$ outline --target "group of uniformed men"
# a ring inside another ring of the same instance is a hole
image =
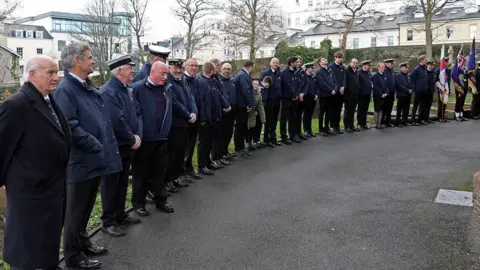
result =
[[[154,203],[158,210],[169,213],[175,212],[166,198],[206,175],[213,175],[215,170],[228,166],[234,158],[247,158],[251,155],[246,143],[248,135],[247,121],[254,105],[251,73],[254,68],[253,61],[245,61],[241,70],[233,77],[231,64],[214,59],[203,64],[201,73],[197,75],[198,65],[197,60],[168,59],[169,49],[150,45],[148,61],[134,77],[132,58],[128,55],[107,61],[112,77],[98,90],[89,79],[95,63],[89,45],[74,41],[62,50],[61,60],[65,68],[64,77],[58,85],[57,67],[53,59],[46,56],[34,56],[25,67],[25,83],[19,91],[0,106],[0,137],[5,155],[0,160],[0,182],[7,190],[7,211],[4,258],[15,269],[57,269],[59,243],[62,226],[64,233],[64,257],[67,266],[85,269],[97,269],[102,263],[88,258],[87,254],[99,255],[108,252],[106,248],[93,245],[86,230],[99,188],[102,196],[102,230],[110,236],[121,236],[125,234],[120,225],[137,224],[140,220],[125,213],[125,205],[129,175],[132,174],[132,204],[138,216],[149,216],[145,203]],[[376,128],[428,124],[438,72],[434,70],[433,62],[421,56],[412,74],[408,74],[408,63],[400,64],[401,72],[395,73],[392,58],[377,63],[377,72],[372,75],[369,61],[363,61],[359,69],[357,59],[352,59],[348,67],[344,67],[342,53],[337,52],[331,65],[324,57],[302,66],[302,56],[288,57],[285,69],[279,70],[279,60],[274,57],[259,78],[265,111],[264,144],[270,147],[301,142],[315,136],[311,123],[317,100],[319,105],[319,133],[323,136],[341,134],[340,123],[343,103],[345,107],[343,122],[347,133],[368,129],[367,114],[372,94]],[[462,114],[466,91],[457,93],[456,120],[465,121]],[[444,104],[439,100],[439,122],[446,122]],[[407,121],[410,99],[415,93],[411,124]],[[395,96],[398,100],[396,122],[391,119]],[[192,160],[197,145],[198,173],[194,168]],[[280,114],[280,142],[275,135]],[[234,141],[234,154],[228,150],[232,136]],[[30,227],[36,219],[43,224],[37,228]],[[353,123],[357,111],[357,128]],[[67,173],[61,169],[68,164]]]

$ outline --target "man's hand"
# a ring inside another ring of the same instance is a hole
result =
[[[303,102],[304,94],[305,93],[300,93],[299,95],[299,99],[302,103]]]
[[[473,90],[472,88],[472,93],[475,95],[479,94],[478,93],[478,91],[475,87]]]
[[[188,122],[189,123],[195,123],[196,119],[196,114],[192,113],[190,114],[190,118]]]
[[[138,135],[134,135],[135,141],[134,145],[130,148],[134,150],[138,149],[141,145],[141,140],[139,136]]]
[[[315,101],[318,100],[318,94],[317,96],[316,94],[314,99]]]
[[[223,109],[224,112],[229,112],[231,110],[231,106],[230,106],[227,108]]]
[[[333,95],[337,94],[335,93],[337,92],[333,90],[331,93]]]
[[[251,107],[247,107],[247,112],[249,112],[253,109]]]

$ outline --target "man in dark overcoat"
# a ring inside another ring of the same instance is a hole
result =
[[[68,162],[71,140],[71,134],[66,119],[51,94],[54,90],[59,80],[57,73],[58,69],[55,61],[47,56],[35,56],[26,63],[25,70],[25,83],[16,94],[7,99],[0,107],[0,156],[0,186],[5,186],[7,195],[6,224],[5,228],[3,257],[5,261],[11,265],[11,269],[57,269],[61,234],[64,212],[64,203],[66,192],[66,170]]]

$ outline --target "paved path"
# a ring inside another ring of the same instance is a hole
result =
[[[480,122],[469,121],[465,123],[436,124],[425,127],[415,127],[348,134],[332,138],[316,138],[300,145],[282,147],[257,153],[248,161],[238,161],[235,165],[193,185],[171,199],[177,213],[169,215],[153,211],[153,215],[144,219],[142,224],[127,229],[128,235],[122,238],[111,238],[99,233],[93,240],[109,247],[110,254],[101,258],[105,269],[125,270],[190,269],[480,269],[480,240],[475,232],[480,230],[480,225],[476,227],[469,207],[437,204],[433,202],[439,188],[451,188],[471,180],[471,176],[480,166]]]

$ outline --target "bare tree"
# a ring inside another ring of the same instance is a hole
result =
[[[320,12],[319,14],[322,19],[330,23],[329,27],[333,28],[338,30],[342,37],[342,40],[340,46],[342,52],[345,52],[347,40],[348,35],[353,27],[361,27],[366,29],[370,27],[363,18],[373,15],[374,11],[365,7],[366,3],[371,0],[337,0],[335,8],[343,11],[341,14],[330,12]]]
[[[265,42],[271,35],[281,33],[281,30],[276,27],[280,20],[276,16],[274,13],[276,9],[275,1],[267,0],[226,0],[222,8],[225,13],[226,21],[223,31],[227,37],[232,36],[236,37],[237,43],[249,48],[249,55],[251,60],[255,59],[256,52]]]
[[[19,66],[18,64],[19,60],[16,55],[5,50],[1,49],[0,50],[0,85],[9,84],[16,82],[18,82],[20,74],[19,76],[18,72]]]
[[[432,51],[433,39],[433,31],[442,25],[433,25],[432,20],[434,15],[439,12],[443,9],[452,5],[459,2],[464,0],[418,0],[418,6],[420,6],[420,11],[423,13],[425,22],[424,23],[423,31],[425,31],[426,49],[426,56],[431,59],[433,55]]]
[[[23,0],[3,0],[4,3],[2,7],[0,7],[0,17],[5,17],[10,18],[12,17],[14,12],[21,7],[22,1]]]
[[[195,52],[211,45],[214,41],[204,19],[207,15],[211,15],[212,13],[213,2],[208,0],[176,0],[178,6],[172,9],[174,15],[187,25],[187,30],[185,43],[186,51],[186,59],[191,58]]]
[[[121,52],[122,44],[126,42],[126,38],[122,36],[118,20],[112,15],[117,6],[116,0],[92,0],[86,4],[84,11],[85,21],[80,25],[76,25],[77,29],[70,35],[75,39],[87,43],[89,43],[92,48],[94,56],[96,60],[96,67],[100,74],[100,82],[103,83],[106,81],[106,71],[105,62],[111,59],[116,54],[123,53]]]
[[[141,43],[141,38],[144,37],[145,33],[148,29],[148,25],[150,21],[148,17],[144,16],[146,11],[150,0],[123,0],[122,5],[125,10],[133,16],[128,20],[135,36],[141,62],[145,65],[144,52],[143,47]]]

